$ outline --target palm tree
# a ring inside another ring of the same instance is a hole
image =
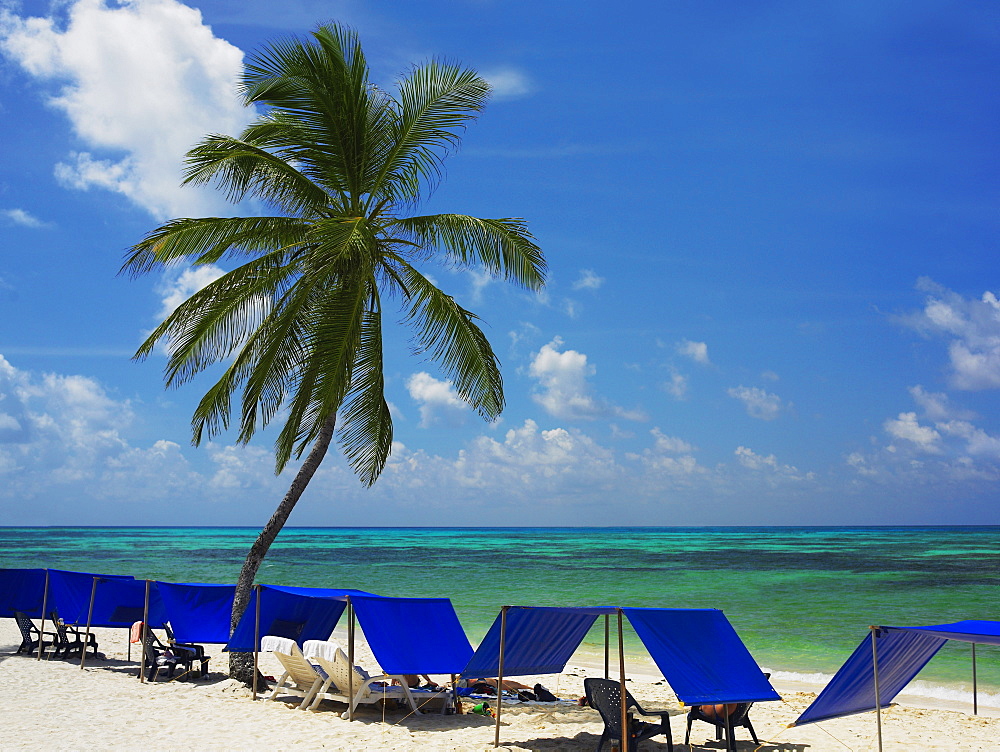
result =
[[[144,360],[160,341],[167,345],[166,386],[179,386],[214,364],[225,363],[225,371],[198,404],[192,420],[194,445],[229,428],[235,392],[241,391],[238,441],[244,444],[279,415],[283,423],[275,443],[276,473],[308,451],[286,494],[249,551],[238,579],[231,623],[234,629],[246,606],[260,564],[336,437],[350,465],[366,487],[377,481],[391,449],[393,425],[384,393],[382,330],[383,303],[398,303],[417,351],[437,362],[460,396],[486,420],[496,419],[505,402],[497,359],[474,314],[436,287],[417,267],[435,259],[454,267],[481,268],[533,291],[545,285],[545,260],[522,218],[484,219],[459,214],[411,215],[442,175],[442,160],[459,142],[459,133],[485,106],[491,88],[474,70],[436,60],[414,67],[399,79],[395,97],[374,85],[355,31],[339,25],[319,26],[310,39],[283,39],[248,58],[239,88],[246,106],[258,105],[263,113],[238,137],[210,134],[187,154],[185,184],[214,183],[234,202],[250,197],[259,201],[273,216],[184,218],[166,222],[129,250],[122,271],[136,276],[183,262],[195,265],[229,262],[236,267],[188,298],[156,328],[135,354]],[[247,679],[246,661],[231,661],[231,673]]]

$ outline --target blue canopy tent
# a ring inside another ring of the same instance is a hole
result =
[[[714,609],[573,608],[505,606],[462,673],[464,677],[497,675],[500,687],[504,676],[561,672],[600,615],[618,614],[619,659],[623,699],[625,695],[624,654],[621,616],[626,616],[668,682],[683,702],[690,705],[720,702],[743,702],[780,699],[722,612]],[[502,693],[498,692],[494,746],[499,746],[499,724]]]
[[[259,652],[261,636],[274,635],[291,638],[301,647],[305,641],[317,639],[324,640],[328,639],[347,606],[347,597],[355,595],[373,595],[359,590],[312,588],[266,585],[255,586],[249,603],[241,619],[229,640],[225,650],[235,652]]]
[[[157,581],[156,586],[175,639],[182,643],[205,643],[224,644],[230,641],[231,615],[236,585],[188,583],[169,583]]]
[[[351,595],[350,603],[371,649],[383,672],[387,674],[460,674],[472,658],[473,650],[450,600],[446,598],[394,598],[374,596]]]
[[[560,673],[592,627],[599,615],[615,614],[615,608],[539,607],[507,606],[499,614],[461,674],[465,678]]]
[[[0,617],[13,618],[17,611],[23,612],[30,617],[38,618],[43,616],[43,600],[46,593],[46,569],[0,569]]]
[[[973,687],[974,709],[976,713],[975,660],[975,643],[1000,645],[1000,621],[966,620],[953,623],[918,627],[874,627],[813,702],[792,725],[801,725],[876,709],[879,743],[881,749],[881,707],[889,703],[909,683],[949,639],[973,643]]]
[[[711,703],[736,703],[781,700],[780,696],[774,689],[722,611],[717,609],[682,609],[622,608],[624,613],[672,689],[684,704],[690,706]]]

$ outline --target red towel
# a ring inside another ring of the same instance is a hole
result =
[[[131,627],[130,632],[130,643],[139,643],[142,641],[143,623],[142,621],[135,621]]]

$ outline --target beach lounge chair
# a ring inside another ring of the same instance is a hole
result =
[[[726,710],[720,710],[723,706],[709,704],[692,706],[687,716],[687,727],[685,739],[685,744],[689,744],[692,723],[696,720],[711,724],[716,727],[716,740],[726,740],[726,749],[732,752],[735,748],[734,728],[743,727],[747,729],[756,745],[760,743],[748,716],[749,711],[754,702],[745,703],[731,703],[724,706]],[[766,678],[770,678],[770,673],[765,673]]]
[[[43,643],[42,647],[43,652],[50,648],[56,648],[58,638],[56,634],[48,632],[41,632],[24,612],[14,611],[14,617],[22,637],[22,641],[15,654],[33,655],[39,647],[39,638]]]
[[[308,709],[316,710],[323,698],[348,704],[352,712],[358,705],[373,704],[386,700],[404,701],[414,714],[421,714],[420,708],[430,700],[443,699],[446,706],[452,700],[451,691],[446,689],[434,690],[410,688],[403,675],[385,675],[371,676],[359,666],[352,666],[346,653],[335,642],[309,641],[305,644],[305,650],[310,659],[318,662],[319,666],[329,677],[329,681],[316,692]],[[353,697],[348,696],[349,687],[353,688]],[[392,684],[395,679],[399,684]]]
[[[56,631],[56,648],[53,654],[54,657],[69,658],[74,656],[81,656],[89,647],[92,651],[95,658],[98,654],[96,636],[92,633],[81,632],[76,626],[66,624],[59,617],[57,611],[51,611],[50,619]]]
[[[166,635],[168,644],[171,650],[176,654],[189,659],[192,665],[196,660],[200,665],[200,669],[197,673],[199,678],[205,678],[208,673],[208,664],[210,660],[210,656],[205,656],[205,649],[203,645],[192,643],[183,643],[177,642],[169,624],[164,623],[163,627]]]
[[[301,697],[300,709],[305,709],[318,691],[327,689],[332,681],[327,673],[307,660],[293,639],[272,635],[267,635],[261,638],[261,651],[270,651],[281,664],[284,670],[268,699],[275,700],[279,694]]]
[[[587,704],[599,712],[605,724],[605,728],[596,750],[600,752],[608,740],[622,740],[621,719],[621,684],[615,680],[599,678],[586,678],[584,682]],[[628,749],[633,751],[638,749],[639,742],[661,734],[666,736],[669,750],[673,751],[673,745],[668,711],[646,712],[627,691],[626,691],[626,707],[628,711],[634,710],[643,716],[660,716],[660,723],[650,723],[631,718],[631,711],[628,716]]]

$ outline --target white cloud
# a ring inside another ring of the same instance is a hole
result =
[[[412,375],[406,382],[406,386],[412,399],[418,403],[421,417],[420,427],[426,428],[442,420],[449,424],[454,425],[462,423],[468,410],[468,406],[457,394],[451,381],[436,379],[426,372],[420,372]]]
[[[951,369],[951,383],[956,388],[966,390],[1000,389],[1000,302],[992,291],[985,291],[979,300],[964,297],[923,277],[916,286],[927,294],[922,311],[899,318],[903,323],[928,335],[939,335],[949,340],[948,350]]]
[[[6,217],[8,221],[14,224],[33,229],[45,228],[47,225],[24,210],[17,208],[0,211],[0,216]]]
[[[677,371],[672,369],[670,380],[663,384],[663,388],[677,400],[682,400],[686,398],[688,386],[688,378]]]
[[[782,409],[782,402],[779,396],[756,387],[749,387],[742,386],[735,388],[731,388],[726,391],[728,395],[743,402],[748,414],[752,417],[767,421],[777,419]]]
[[[7,11],[0,14],[0,49],[32,76],[60,86],[48,103],[66,114],[77,137],[91,150],[71,153],[55,170],[61,184],[78,189],[96,187],[118,192],[157,218],[203,214],[222,204],[221,198],[205,189],[180,188],[183,154],[207,133],[238,133],[251,115],[237,101],[234,85],[242,65],[243,52],[215,35],[203,22],[200,11],[173,0],[131,0],[115,6],[102,0],[77,0],[67,8],[67,18],[23,18]]]
[[[593,270],[587,269],[581,269],[580,276],[572,286],[573,290],[580,290],[584,289],[595,290],[599,289],[603,284],[605,279],[597,275]]]
[[[787,479],[800,480],[814,480],[814,474],[810,472],[803,474],[795,466],[779,463],[775,455],[759,455],[749,448],[744,446],[738,446],[734,453],[740,465],[752,471],[772,473]]]
[[[953,420],[936,424],[937,429],[943,434],[961,439],[965,442],[964,450],[968,455],[984,457],[995,459],[1000,459],[1000,438],[991,435],[967,421],[957,420]]]
[[[224,275],[224,270],[211,264],[185,268],[179,274],[168,272],[157,287],[157,291],[161,296],[161,308],[157,314],[158,321],[164,319],[193,294]]]
[[[694,342],[685,339],[678,343],[676,347],[677,352],[682,355],[687,357],[696,362],[703,365],[709,365],[710,362],[707,350],[707,344],[703,342]]]
[[[533,399],[551,415],[560,418],[574,420],[590,420],[611,416],[640,421],[646,418],[640,411],[629,411],[594,397],[588,379],[597,371],[588,361],[586,355],[574,350],[558,351],[564,342],[557,337],[540,349],[530,364],[529,374],[538,380],[542,391],[533,393]]]
[[[482,302],[484,290],[495,280],[489,272],[484,269],[467,269],[466,272],[470,277],[471,283],[469,295],[472,305],[478,305]]]
[[[940,443],[941,436],[937,431],[930,427],[920,425],[915,412],[905,412],[899,414],[898,418],[885,420],[884,428],[893,438],[907,442],[926,452],[937,453],[941,452]]]
[[[975,412],[954,408],[951,404],[947,395],[943,393],[935,393],[927,392],[922,386],[916,385],[908,390],[916,403],[922,408],[929,419],[936,421],[955,419],[971,420],[976,417]]]
[[[533,87],[529,78],[523,73],[511,67],[505,67],[480,73],[489,83],[493,90],[493,98],[497,100],[520,98],[533,92]]]

